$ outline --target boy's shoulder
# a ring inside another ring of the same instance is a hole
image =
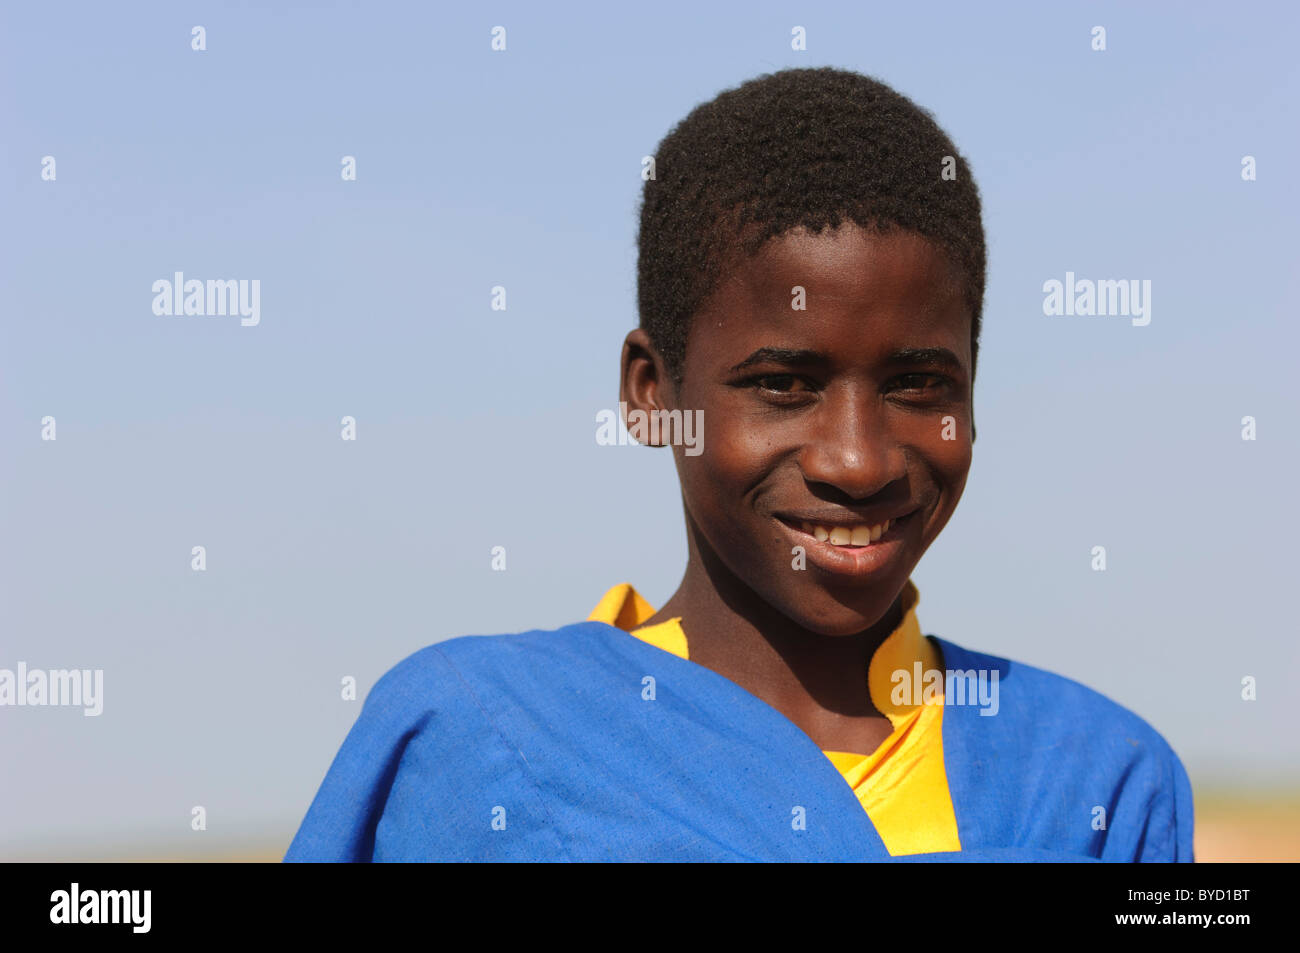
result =
[[[648,653],[662,653],[620,630],[601,622],[583,621],[551,629],[534,629],[516,633],[463,635],[427,645],[402,659],[381,676],[370,693],[389,704],[405,699],[443,706],[459,703],[482,704],[481,688],[507,685],[522,696],[530,686],[551,693],[563,684],[580,683],[602,674],[617,674],[635,669],[633,660]]]
[[[951,706],[946,697],[943,724],[945,750],[954,753],[945,766],[955,802],[967,805],[969,814],[962,841],[970,846],[1044,843],[1073,844],[1076,851],[1106,860],[1191,860],[1193,809],[1190,781],[1183,764],[1164,737],[1139,715],[1080,682],[1031,665],[964,648],[931,635],[941,649],[948,674],[983,676],[997,707]],[[1021,791],[1033,809],[1012,813],[992,792]]]
[[[939,646],[949,678],[997,685],[998,713],[1019,724],[1018,729],[1042,735],[1069,735],[1095,738],[1100,734],[1122,735],[1130,746],[1150,746],[1159,751],[1172,753],[1168,743],[1148,722],[1131,710],[1076,680],[1029,664],[966,648],[935,636],[929,636]]]

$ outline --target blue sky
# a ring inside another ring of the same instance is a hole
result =
[[[975,402],[980,436],[958,513],[915,572],[924,631],[1074,677],[1141,714],[1174,744],[1197,785],[1253,790],[1300,781],[1292,673],[1300,669],[1293,617],[1296,435],[1297,175],[1295,12],[1192,4],[661,4],[646,6],[202,3],[9,5],[0,16],[0,601],[0,666],[103,668],[105,714],[48,708],[0,708],[0,854],[112,852],[143,842],[198,854],[290,837],[360,705],[339,700],[339,678],[354,675],[362,692],[406,653],[444,637],[556,627],[582,618],[610,584],[630,580],[657,605],[673,592],[686,560],[679,494],[667,452],[595,445],[596,413],[617,406],[618,348],[635,321],[635,231],[641,159],[692,106],[763,72],[829,64],[878,76],[931,111],[970,161],[983,195],[990,264]],[[190,277],[260,279],[262,321],[153,315],[151,283],[178,270]],[[1152,281],[1152,321],[1042,314],[1043,282],[1066,275]],[[491,546],[507,547],[508,571],[490,570]],[[1092,546],[1107,546],[1107,572],[1089,569]],[[357,418],[358,441],[339,440],[342,416]],[[191,806],[207,808],[208,830],[190,831]],[[192,546],[206,546],[208,570],[190,571]],[[1258,700],[1241,701],[1242,677],[1258,678]],[[806,27],[808,51],[790,49],[792,26]],[[357,181],[340,179],[342,156],[356,156]],[[494,285],[508,288],[508,310],[490,309]],[[507,27],[507,51],[489,49],[495,25]],[[1244,415],[1257,418],[1258,440],[1239,438]],[[57,441],[39,439],[44,416],[57,418]],[[1257,181],[1240,178],[1244,155],[1257,157]],[[1107,27],[1107,50],[1089,49],[1096,24]],[[191,50],[192,26],[205,27],[207,50]],[[56,181],[40,178],[45,155],[56,158]]]

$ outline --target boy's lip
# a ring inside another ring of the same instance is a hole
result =
[[[796,529],[800,529],[802,522],[829,527],[840,526],[851,528],[858,526],[873,526],[882,524],[888,521],[895,522],[903,519],[917,512],[918,506],[910,509],[888,512],[876,512],[865,514],[839,509],[833,510],[789,512],[784,511],[773,514],[777,519]]]
[[[885,515],[866,518],[856,514],[850,515],[843,511],[799,514],[779,514],[775,517],[794,544],[803,547],[809,561],[822,570],[840,576],[861,578],[873,576],[885,568],[899,556],[906,542],[905,537],[911,525],[910,518],[920,510],[914,509],[891,517]],[[877,541],[863,546],[842,546],[819,540],[802,529],[803,523],[827,527],[834,526],[848,527],[881,525],[888,520],[890,525]]]

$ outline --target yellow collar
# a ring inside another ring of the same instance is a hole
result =
[[[916,663],[920,663],[922,673],[941,668],[938,650],[921,632],[915,611],[920,593],[909,579],[903,590],[902,599],[904,618],[876,650],[869,663],[867,678],[871,699],[876,708],[888,717],[893,727],[898,728],[920,705],[895,703],[892,698],[895,672],[906,672],[909,680],[913,678]],[[629,583],[621,583],[608,590],[588,617],[588,621],[598,621],[617,627],[654,646],[689,661],[688,643],[678,617],[654,625],[638,627],[656,611]]]

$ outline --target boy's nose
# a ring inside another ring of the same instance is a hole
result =
[[[798,461],[805,480],[831,485],[853,499],[867,499],[908,474],[906,453],[888,426],[884,409],[870,399],[847,397],[843,399],[824,401],[810,423]]]

